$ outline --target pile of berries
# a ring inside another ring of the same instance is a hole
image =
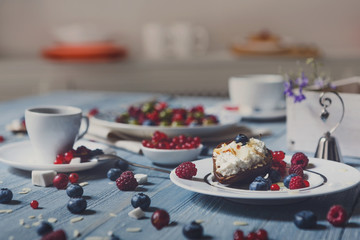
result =
[[[304,153],[298,152],[292,156],[291,163],[291,165],[289,169],[289,174],[284,180],[284,185],[290,189],[298,189],[308,187],[310,186],[309,182],[306,180],[304,178],[303,170],[307,167],[309,160],[307,156]]]
[[[210,125],[217,124],[219,121],[215,115],[209,115],[205,114],[203,106],[201,105],[196,106],[189,109],[183,108],[170,108],[166,102],[156,102],[153,101],[144,103],[138,106],[133,105],[128,108],[127,112],[117,116],[115,120],[116,122],[123,123],[138,125],[153,126],[170,126],[174,127],[181,126],[191,126]]]
[[[243,231],[239,230],[236,230],[233,235],[233,239],[236,240],[268,240],[268,235],[267,231],[263,229],[259,229],[259,230],[255,232],[251,232],[246,236],[245,237]]]
[[[165,149],[192,149],[200,147],[201,141],[200,137],[194,137],[182,135],[176,136],[172,138],[170,138],[164,133],[159,131],[155,131],[151,139],[152,140],[143,140],[142,143],[143,146],[148,148]]]
[[[81,160],[81,162],[86,162],[88,161],[95,156],[100,155],[105,153],[100,149],[91,150],[84,146],[80,146],[76,149],[77,150],[73,149],[63,154],[58,154],[55,159],[54,164],[69,164],[73,158],[80,158]]]
[[[285,153],[282,151],[275,151],[270,153],[272,153],[273,162],[272,160],[272,169],[273,169],[279,172],[281,176],[285,176],[286,172],[286,162],[282,160],[285,158]]]
[[[53,185],[58,189],[66,189],[68,185],[69,182],[73,184],[78,182],[79,176],[77,173],[71,173],[68,177],[67,175],[63,173],[58,173],[53,179]]]

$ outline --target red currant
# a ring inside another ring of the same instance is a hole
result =
[[[255,232],[251,232],[247,235],[246,240],[257,240],[257,234]]]
[[[100,111],[96,108],[92,108],[88,113],[88,117],[91,117],[97,115],[99,112]]]
[[[272,184],[270,189],[272,190],[270,191],[279,191],[280,189],[279,185],[277,184]]]
[[[276,160],[280,161],[284,159],[285,157],[285,153],[282,151],[275,151],[271,154],[273,154],[273,158]]]
[[[268,236],[267,231],[263,229],[259,229],[256,233],[257,237],[258,240],[268,240]]]
[[[63,164],[64,162],[64,155],[60,154],[59,153],[56,157],[55,162],[54,160],[54,164]]]
[[[67,152],[64,154],[64,162],[67,164],[69,164],[73,158],[74,156],[75,151],[73,150],[71,150]]]
[[[66,189],[66,188],[68,184],[68,180],[69,182],[68,176],[62,173],[60,173],[56,175],[53,180],[53,185],[58,189]]]
[[[76,173],[71,173],[69,176],[69,181],[72,183],[76,183],[78,181],[79,177],[80,176]]]
[[[309,181],[305,180],[304,181],[305,187],[309,187],[310,185]]]
[[[169,215],[165,210],[159,209],[154,212],[151,218],[151,222],[154,227],[158,230],[159,230],[168,225],[170,220],[170,216]]]
[[[245,240],[244,236],[243,231],[239,230],[236,230],[233,235],[233,240]]]
[[[4,142],[5,140],[5,138],[4,137],[0,135],[0,142]]]
[[[30,205],[33,209],[37,209],[39,205],[38,201],[34,200],[32,201],[31,201]]]

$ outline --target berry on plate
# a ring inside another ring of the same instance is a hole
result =
[[[133,172],[129,171],[124,171],[118,179],[116,179],[116,184],[120,191],[131,191],[135,190],[138,185],[138,183],[134,176]]]
[[[280,161],[284,159],[285,157],[285,153],[282,151],[274,151],[273,153],[272,151],[272,156],[274,160]]]
[[[292,178],[298,175],[294,174],[291,174],[287,176],[286,176],[283,181],[285,187],[289,188],[289,184],[291,179]]]
[[[289,183],[289,189],[293,190],[296,189],[304,188],[305,186],[304,179],[300,176],[295,176],[292,178],[291,179]]]
[[[0,203],[8,203],[12,200],[13,196],[13,194],[11,190],[6,188],[1,188],[0,191]]]
[[[160,210],[156,210],[152,215],[151,220],[152,225],[158,230],[160,230],[164,227],[168,225],[170,221],[170,217],[167,211],[166,211],[162,209],[158,209]]]
[[[85,199],[81,197],[77,198],[70,198],[67,205],[68,210],[72,213],[77,214],[81,213],[85,211],[87,207],[87,203]]]
[[[197,173],[197,169],[195,164],[191,162],[183,162],[185,163],[181,163],[175,170],[176,175],[180,178],[187,179],[192,179],[193,176],[196,176]]]
[[[189,239],[198,239],[202,238],[203,234],[203,227],[198,223],[194,221],[193,220],[190,224],[186,224],[183,228],[182,231],[185,237]]]
[[[294,216],[294,224],[299,228],[303,229],[307,229],[316,227],[317,223],[317,218],[315,214],[312,211],[308,210],[302,210],[304,211],[297,212]]]
[[[301,165],[291,165],[288,172],[290,173],[288,174],[293,174],[293,173],[301,177],[304,177],[303,167],[302,169]]]
[[[294,154],[291,159],[291,165],[300,165],[304,170],[307,167],[309,160],[307,156],[303,153],[302,152],[298,152]]]
[[[66,191],[67,195],[72,198],[78,197],[82,197],[83,193],[83,188],[78,184],[71,184],[67,187]]]
[[[327,220],[334,226],[344,226],[347,220],[347,214],[344,208],[340,205],[333,205],[329,210],[327,214]]]
[[[272,184],[270,188],[271,191],[279,191],[280,190],[280,186],[277,184]]]
[[[261,191],[265,191],[270,189],[271,184],[272,184],[270,179],[266,179],[261,176],[257,176],[251,184],[250,182],[249,189],[250,190]]]
[[[58,189],[66,189],[66,188],[68,184],[69,180],[67,175],[62,173],[60,173],[56,175],[53,180],[53,185]]]
[[[131,203],[134,208],[140,207],[143,210],[147,210],[149,208],[151,201],[151,200],[146,194],[142,193],[138,193],[134,195],[131,200]]]

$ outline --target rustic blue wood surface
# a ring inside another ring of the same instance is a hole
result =
[[[313,198],[298,203],[272,206],[264,205],[253,205],[234,203],[224,198],[209,196],[191,192],[178,187],[171,182],[167,174],[139,168],[130,168],[136,173],[143,173],[148,174],[148,184],[138,188],[137,192],[145,192],[151,199],[151,209],[146,212],[146,218],[139,220],[131,219],[127,213],[133,209],[129,201],[135,192],[121,192],[106,177],[106,172],[114,163],[106,163],[97,168],[79,173],[81,182],[85,181],[89,183],[84,189],[84,195],[87,199],[88,205],[87,211],[79,216],[84,217],[82,221],[74,223],[69,222],[73,218],[80,215],[71,214],[66,208],[68,197],[65,191],[50,187],[45,188],[33,186],[31,182],[31,172],[18,170],[0,163],[0,187],[6,187],[12,190],[14,194],[12,204],[0,204],[0,210],[11,209],[12,213],[0,213],[0,239],[39,239],[36,231],[37,227],[31,225],[42,215],[43,219],[56,218],[57,222],[52,224],[55,229],[63,229],[67,233],[68,239],[84,239],[97,236],[106,238],[110,230],[121,239],[184,239],[181,227],[193,220],[203,220],[205,239],[232,239],[233,233],[236,229],[242,229],[245,233],[262,228],[268,231],[269,239],[360,239],[360,225],[359,186],[350,190],[335,194]],[[47,95],[28,98],[0,104],[0,132],[6,139],[1,146],[11,142],[26,140],[28,136],[18,137],[5,130],[5,125],[22,116],[26,108],[37,105],[52,104],[74,105],[82,108],[84,113],[95,106],[102,110],[115,108],[121,105],[145,100],[153,96],[149,94],[89,92],[57,92]],[[270,149],[283,150],[288,154],[292,153],[286,149],[286,123],[282,121],[267,123],[261,123],[243,122],[252,129],[258,127],[271,129],[273,135],[263,139]],[[293,224],[293,215],[299,210],[312,209],[318,217],[318,228],[310,230],[300,230]],[[326,213],[333,204],[343,204],[350,216],[349,223],[344,227],[333,227],[326,220]],[[158,232],[151,224],[149,220],[155,208],[162,208],[169,212],[172,224]],[[212,105],[220,100],[215,98],[172,98],[162,95],[162,98],[191,105],[196,104]],[[130,161],[149,165],[153,165],[145,157],[122,150],[116,149],[118,155]],[[359,159],[351,158],[345,158],[345,162],[359,169]],[[28,205],[33,199],[40,202],[40,209],[34,210]],[[130,227],[141,227],[141,232],[132,233],[125,230]],[[247,226],[234,226],[235,221],[247,222]],[[82,235],[78,238],[72,237],[75,229],[80,231]],[[32,188],[28,194],[18,194],[24,188]],[[19,224],[20,219],[24,219],[29,228]],[[35,215],[35,219],[30,218]]]

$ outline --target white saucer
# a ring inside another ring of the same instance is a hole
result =
[[[286,108],[282,108],[269,110],[261,110],[255,111],[257,110],[244,109],[240,109],[229,101],[219,103],[210,109],[211,112],[218,112],[218,114],[223,114],[237,116],[240,118],[244,119],[253,120],[272,120],[284,118],[286,117]]]
[[[182,179],[176,176],[175,169],[170,173],[170,178],[173,183],[184,189],[203,194],[227,198],[233,201],[250,204],[257,204],[268,205],[288,203],[299,201],[312,197],[339,192],[354,187],[360,183],[360,172],[356,169],[348,165],[332,161],[315,158],[309,158],[309,169],[304,171],[311,186],[306,188],[294,190],[283,189],[282,191],[252,191],[248,190],[248,184],[242,188],[236,188],[221,184],[214,180],[212,176],[213,167],[212,158],[208,158],[200,160],[193,161],[198,171],[196,176],[192,180]],[[285,161],[289,163],[291,156],[286,156]]]
[[[46,164],[34,163],[34,160],[36,157],[30,141],[30,140],[12,143],[0,147],[0,162],[1,162],[15,168],[29,171],[36,170],[54,170],[58,172],[66,172],[81,171],[90,169],[100,164],[97,160],[92,160],[88,162],[71,164]],[[83,145],[92,150],[96,149],[100,149],[107,153],[114,152],[112,149],[102,144],[88,141],[84,140],[80,140],[75,143],[74,148]]]

